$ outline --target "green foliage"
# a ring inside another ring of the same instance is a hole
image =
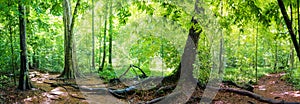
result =
[[[255,55],[257,43],[257,53],[258,77],[265,75],[263,74],[274,72],[273,67],[286,67],[291,65],[289,62],[291,58],[290,54],[293,50],[290,48],[291,42],[285,26],[276,0],[267,0],[263,1],[253,0],[247,0],[209,1],[199,4],[200,9],[205,9],[204,14],[194,14],[193,9],[195,5],[193,0],[149,0],[141,0],[129,2],[116,0],[113,4],[112,16],[113,50],[113,67],[118,75],[123,72],[131,63],[140,67],[148,74],[155,75],[161,75],[161,70],[168,71],[173,70],[178,67],[188,33],[191,26],[190,21],[193,15],[198,19],[204,32],[200,37],[198,48],[196,71],[199,81],[204,84],[207,83],[212,68],[212,53],[213,45],[218,44],[214,36],[216,30],[222,30],[224,41],[224,55],[226,63],[225,80],[241,81],[246,82],[255,78],[255,72],[253,68],[256,63]],[[21,0],[27,5],[27,33],[28,61],[30,65],[39,64],[39,69],[52,72],[62,72],[64,65],[64,35],[62,18],[63,8],[60,0]],[[20,65],[19,43],[18,18],[18,2],[1,0],[0,3],[1,12],[0,10],[0,53],[0,72],[9,73],[14,65],[17,70]],[[79,8],[78,17],[74,30],[75,34],[76,50],[78,64],[80,72],[88,72],[91,67],[91,23],[91,13],[87,10],[92,8],[89,0],[83,0]],[[104,23],[105,5],[96,5],[95,10],[95,41],[95,57],[96,67],[99,67],[100,59],[106,56],[101,56],[103,51],[103,35]],[[289,71],[285,78],[296,86],[300,86],[300,82],[299,77],[300,69],[297,69]],[[116,77],[115,71],[105,70],[98,74],[105,79],[111,79]],[[154,65],[155,58],[162,60],[160,70],[154,70]],[[287,8],[291,2],[295,10],[296,2],[284,1]],[[104,0],[97,0],[98,4],[109,4]],[[212,23],[211,18],[215,19],[218,23]],[[298,22],[294,20],[293,27]],[[12,47],[14,53],[10,52]],[[112,69],[107,66],[106,69]],[[210,9],[212,13],[208,12]]]
[[[109,79],[117,78],[116,73],[113,71],[109,70],[105,70],[101,72],[100,71],[98,75],[102,78],[106,80],[107,81],[111,80]]]
[[[126,24],[126,20],[127,21],[129,16],[131,16],[131,13],[129,11],[129,6],[127,5],[125,6],[120,6],[122,7],[118,8],[118,12],[117,15],[119,19],[119,23],[122,24]]]
[[[288,73],[281,78],[283,79],[294,85],[294,87],[297,87],[295,88],[300,89],[300,69],[299,68],[295,69],[290,69],[286,72]]]
[[[255,69],[251,68],[243,67],[239,67],[241,68],[227,68],[225,69],[224,80],[229,80],[242,83],[243,82],[255,81]],[[275,71],[271,68],[267,68],[259,67],[258,70],[258,78],[259,78],[269,73],[273,73]]]

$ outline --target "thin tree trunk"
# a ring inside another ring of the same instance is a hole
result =
[[[106,32],[107,26],[106,27],[107,23],[107,22],[105,19],[104,23],[105,27],[104,25],[104,31],[103,44],[103,50],[102,61],[101,65],[99,69],[99,71],[103,71],[104,66],[106,57]]]
[[[103,45],[103,53],[101,67],[100,65],[99,71],[103,71],[104,66],[106,57],[106,40],[107,26],[107,13],[108,5],[106,4],[105,14],[104,21],[104,30]]]
[[[92,0],[92,7],[93,5],[92,10],[92,68],[90,69],[95,70],[95,42],[94,27],[94,9],[95,5],[94,4],[94,0]]]
[[[99,24],[100,24],[99,29],[100,30],[99,33],[100,34],[99,39],[100,39],[99,44],[99,63],[100,67],[99,65],[99,70],[97,71],[100,71],[101,67],[101,59],[102,61],[101,54],[101,49],[102,43],[101,30],[101,23],[102,25],[101,19],[102,19],[100,15],[100,19]]]
[[[290,41],[290,49],[291,53],[290,58],[290,66],[291,64],[290,69],[292,69],[294,68],[294,52],[292,43]]]
[[[278,69],[277,68],[278,58],[278,47],[277,38],[275,41],[275,57],[274,70]]]
[[[27,55],[26,44],[26,26],[25,15],[26,15],[25,11],[25,7],[23,6],[23,2],[21,1],[19,1],[19,14],[20,12],[19,19],[20,36],[20,48],[21,50],[20,55],[21,63],[20,70],[21,68],[20,72],[19,83],[18,89],[23,90],[27,90],[32,88],[31,84],[29,80],[28,71]]]
[[[14,53],[14,49],[13,42],[14,44],[13,38],[13,34],[11,24],[11,20],[9,26],[9,31],[11,43],[11,55],[12,53],[11,58],[12,71],[13,75],[14,85],[16,85],[16,81],[15,70],[15,64]],[[9,16],[9,21],[11,17],[12,16]],[[10,7],[10,4],[9,5]]]
[[[255,62],[256,60],[255,65],[255,71],[256,81],[257,84],[258,80],[258,32],[259,34],[258,29],[258,21],[257,24],[257,30],[256,37],[255,41],[256,39],[255,46],[256,50],[255,48],[256,52],[255,53]]]
[[[112,69],[112,33],[113,35],[112,31],[113,32],[112,15],[113,17],[112,12],[112,5],[113,1],[111,0],[110,1],[110,6],[109,21],[109,68]]]

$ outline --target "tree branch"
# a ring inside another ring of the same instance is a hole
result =
[[[72,17],[71,22],[72,20],[71,24],[71,28],[70,26],[71,32],[70,30],[71,34],[73,32],[73,28],[75,23],[75,20],[77,16],[78,8],[80,5],[80,1],[82,0],[77,0],[77,1],[74,11],[72,15]]]

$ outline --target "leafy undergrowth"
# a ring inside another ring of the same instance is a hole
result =
[[[225,69],[224,80],[229,80],[240,83],[246,83],[251,82],[249,81],[255,82],[256,78],[256,76],[255,69],[251,68],[245,68],[239,67],[241,68],[227,68]],[[258,71],[257,73],[258,79],[269,73],[275,73],[275,72],[272,68],[268,68],[258,67]]]
[[[138,91],[138,92],[129,95],[124,99],[118,99],[107,93],[97,93],[81,91],[72,87],[68,85],[60,85],[58,84],[66,82],[70,83],[75,81],[48,80],[58,76],[45,73],[33,72],[36,74],[31,77],[32,82],[35,86],[35,90],[25,91],[17,91],[15,87],[11,87],[1,88],[0,95],[0,103],[25,103],[29,104],[44,103],[56,104],[71,103],[82,103],[80,104],[95,103],[107,104],[116,103],[139,103],[144,101],[148,101],[156,98],[170,94],[172,91],[172,89],[161,91],[163,92],[157,92],[157,90]],[[278,74],[268,74],[260,79],[257,85],[254,86],[254,92],[261,95],[265,97],[289,101],[300,102],[300,91],[295,90],[288,84],[284,81],[279,79],[285,74],[283,72]],[[218,92],[211,103],[216,104],[241,104],[252,103],[261,104],[261,102],[249,97],[227,92]],[[86,77],[85,80],[77,80],[76,82],[82,86],[93,88],[114,88],[118,89],[126,87],[124,84],[120,84],[116,85],[112,84],[106,84],[102,81],[94,77]],[[188,102],[194,104],[199,103],[204,90],[203,88],[197,87],[192,96]],[[169,85],[173,85],[170,82]],[[221,86],[224,87],[229,87],[227,86]]]
[[[287,70],[287,74],[282,77],[283,80],[285,80],[291,84],[296,88],[299,90],[300,90],[300,68],[296,68],[298,69],[293,69]]]

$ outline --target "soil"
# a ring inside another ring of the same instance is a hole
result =
[[[85,77],[85,81],[77,80],[50,80],[57,77],[57,74],[42,73],[36,70],[30,72],[32,84],[36,87],[32,89],[34,90],[22,91],[16,90],[16,87],[12,87],[0,88],[0,103],[16,103],[35,104],[39,103],[48,104],[63,104],[68,103],[73,104],[80,104],[97,103],[101,104],[124,103],[137,103],[157,98],[166,95],[173,91],[167,91],[162,94],[153,94],[156,93],[152,91],[142,92],[138,92],[130,95],[125,99],[120,99],[116,98],[111,95],[106,91],[100,92],[102,93],[97,92],[97,93],[81,91],[69,85],[59,85],[65,83],[75,83],[79,84],[84,87],[89,88],[121,88],[125,85],[114,85],[108,84],[100,80],[95,77]],[[265,97],[270,98],[294,102],[300,102],[300,91],[296,90],[289,84],[280,79],[286,73],[277,73],[275,74],[268,74],[261,78],[260,79],[257,85],[254,85],[254,92]],[[250,97],[228,92],[221,92],[219,91],[212,101],[213,104],[265,104]],[[197,87],[195,91],[192,96],[187,103],[196,104],[200,102],[203,93],[203,89]]]

